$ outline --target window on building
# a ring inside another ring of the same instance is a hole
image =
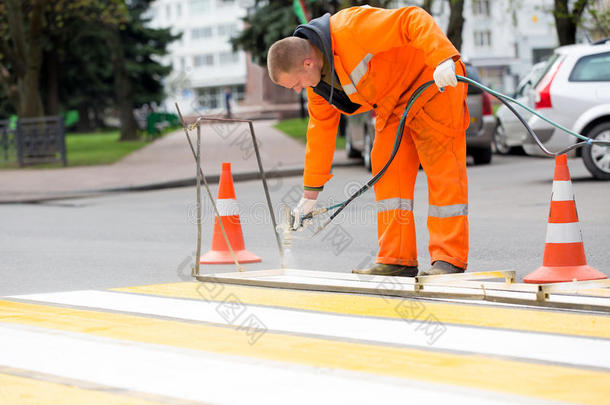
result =
[[[219,54],[219,64],[222,65],[228,65],[235,64],[239,62],[239,57],[237,53],[229,52],[223,52]]]
[[[219,0],[217,4],[221,7],[226,7],[233,6],[235,2],[234,0]]]
[[[222,37],[228,37],[233,36],[236,32],[237,34],[237,25],[233,23],[231,24],[226,24],[220,25],[217,27],[218,35]]]
[[[205,13],[211,11],[212,5],[211,0],[189,0],[189,8],[188,12],[192,15],[195,15]]]
[[[167,5],[166,6],[166,17],[168,20],[171,19],[171,5],[169,4]]]
[[[183,73],[186,69],[186,64],[185,59],[184,57],[180,57],[180,68],[182,72],[183,70]]]
[[[478,16],[485,16],[489,17],[490,15],[490,1],[488,0],[473,0],[472,6],[473,8],[473,15]]]
[[[475,46],[480,47],[490,47],[491,45],[491,33],[488,29],[487,31],[475,31],[474,34],[474,38]]]
[[[195,28],[191,30],[191,39],[196,40],[202,39],[209,38],[212,36],[212,27],[198,27],[200,28]]]
[[[201,55],[198,55],[194,56],[193,60],[193,64],[195,67],[212,66],[214,65],[214,59],[213,54],[205,54]]]
[[[610,81],[610,52],[606,52],[598,54],[582,57],[576,64],[569,77],[569,81],[603,81],[607,82]]]
[[[181,17],[182,15],[182,4],[180,3],[179,2],[176,6],[176,15],[177,17]]]
[[[550,58],[553,54],[553,48],[537,48],[532,50],[532,59],[534,64],[540,62],[544,61]]]

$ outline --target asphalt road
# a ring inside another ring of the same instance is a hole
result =
[[[41,204],[0,205],[0,295],[87,289],[98,289],[189,280],[196,238],[194,215],[195,192],[192,187],[159,191],[109,195],[93,198],[58,201]],[[514,269],[521,278],[542,264],[554,164],[552,160],[523,156],[495,157],[491,166],[469,166],[470,210],[470,246],[469,271]],[[373,262],[377,247],[373,192],[369,192],[358,199],[320,235],[311,240],[308,230],[299,234],[300,239],[293,240],[291,252],[287,257],[287,265],[292,268],[348,272],[354,267],[367,266]],[[591,178],[580,159],[569,161],[587,256],[589,264],[610,275],[610,215],[607,202],[610,198],[610,183],[595,181]],[[246,269],[267,269],[280,267],[280,260],[260,181],[249,181],[235,184],[247,249],[262,257],[263,263],[246,265]],[[349,191],[368,180],[369,176],[363,167],[337,168],[322,196],[322,203],[343,200]],[[425,173],[421,172],[416,185],[415,214],[420,267],[429,265],[426,224],[427,198]],[[290,203],[298,198],[301,181],[299,177],[270,180],[272,197],[277,210],[283,202]],[[210,247],[213,220],[210,204],[206,201],[204,209],[203,253]],[[235,266],[202,266],[202,272],[233,271]]]

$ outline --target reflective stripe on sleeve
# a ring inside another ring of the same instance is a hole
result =
[[[446,218],[458,216],[463,216],[468,215],[468,204],[454,204],[456,205],[441,206],[429,205],[428,215],[429,217]]]

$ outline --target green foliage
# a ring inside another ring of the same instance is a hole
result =
[[[167,54],[167,45],[179,37],[171,34],[168,29],[153,29],[145,26],[147,21],[143,15],[153,0],[38,0],[44,2],[44,36],[42,45],[44,56],[41,67],[40,90],[43,101],[53,97],[50,82],[57,83],[59,110],[79,109],[82,116],[94,111],[99,117],[108,109],[116,105],[115,100],[114,75],[107,38],[109,30],[117,26],[121,28],[121,41],[124,46],[128,76],[132,84],[136,107],[153,102],[160,102],[163,97],[162,79],[170,72],[171,68],[158,63],[159,58]],[[24,65],[23,55],[18,55],[15,51],[14,40],[9,33],[5,2],[0,0],[0,118],[18,110],[14,99],[8,100],[9,90],[18,88],[18,74]],[[35,0],[20,1],[27,41],[27,27],[28,11]],[[53,73],[47,73],[50,65],[57,66]]]
[[[159,29],[147,27],[144,15],[153,0],[133,0],[128,3],[130,20],[121,31],[121,38],[127,63],[127,69],[134,96],[134,106],[138,107],[153,102],[160,103],[164,97],[162,79],[171,72],[171,66],[165,66],[157,61],[168,53],[167,48],[170,43],[180,38],[181,34],[173,35],[169,29]]]
[[[306,135],[308,123],[308,118],[295,118],[293,119],[286,119],[281,121],[277,123],[274,127],[287,135],[304,143],[306,142]],[[337,138],[336,149],[345,149],[345,138],[338,136]]]
[[[244,18],[246,28],[239,34],[231,40],[234,50],[240,49],[250,53],[254,62],[262,66],[266,65],[266,54],[269,47],[275,42],[292,34],[299,23],[294,9],[293,0],[272,0],[266,1],[256,0],[254,11]],[[327,1],[305,0],[306,6],[312,20],[328,12],[333,13],[344,8],[368,4],[374,7],[384,7],[391,1],[387,0],[359,1],[350,0],[334,1]]]

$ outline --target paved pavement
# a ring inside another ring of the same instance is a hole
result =
[[[610,317],[600,314],[515,307],[504,305],[463,303],[369,295],[254,287],[217,283],[184,282],[103,290],[87,290],[0,297],[0,403],[95,403],[112,404],[177,403],[234,404],[255,403],[280,404],[343,403],[356,404],[421,402],[461,404],[606,403],[610,394]]]
[[[0,170],[0,202],[30,202],[79,196],[101,194],[111,191],[121,191],[139,189],[153,189],[192,184],[195,176],[195,167],[194,160],[183,130],[180,129],[131,154],[120,161],[110,165],[48,169]],[[258,168],[250,133],[247,124],[209,124],[202,127],[202,164],[204,172],[212,181],[220,174],[221,162],[231,162],[235,179],[258,177]],[[271,176],[302,173],[305,149],[303,144],[285,135],[273,127],[274,120],[254,121],[255,133],[258,139],[264,168]],[[351,164],[344,153],[336,153],[335,165]],[[195,142],[195,131],[191,131]]]

